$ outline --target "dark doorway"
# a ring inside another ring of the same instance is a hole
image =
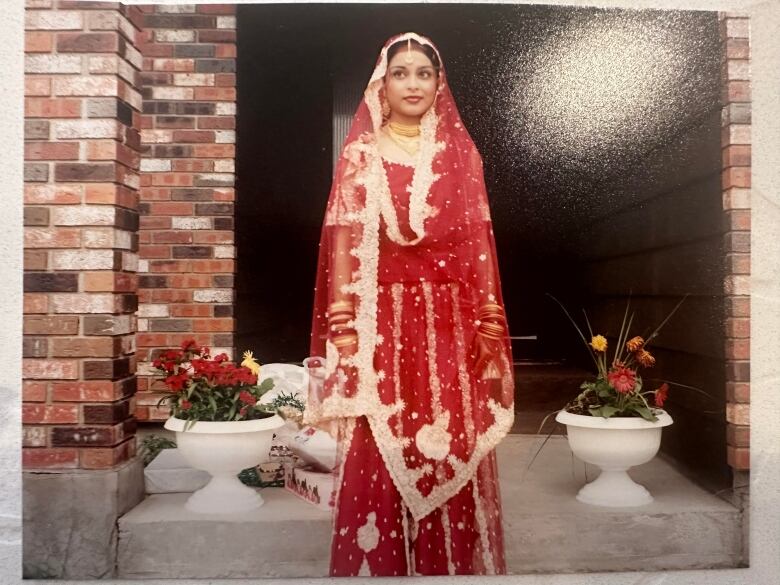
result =
[[[539,6],[415,4],[315,5],[239,5],[238,15],[237,245],[237,349],[253,348],[262,362],[300,361],[308,352],[317,246],[339,137],[334,135],[334,113],[345,99],[358,99],[386,38],[409,29],[432,38],[440,49],[462,117],[484,159],[505,299],[513,337],[518,363],[518,408],[527,432],[548,412],[576,394],[588,359],[570,325],[545,293],[553,294],[578,314],[583,306],[606,335],[615,335],[629,293],[638,310],[638,332],[658,322],[682,294],[692,294],[676,321],[668,326],[657,350],[664,376],[707,389],[707,401],[683,395],[669,407],[681,424],[665,434],[665,446],[714,485],[728,485],[725,445],[723,355],[718,28],[715,12],[605,10]]]

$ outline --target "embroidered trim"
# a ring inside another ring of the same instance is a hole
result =
[[[473,489],[472,494],[475,506],[475,517],[477,524],[480,538],[483,562],[485,566],[485,571],[487,575],[495,575],[495,568],[489,541],[489,536],[487,533],[488,528],[484,512],[484,508],[479,490],[476,475],[472,480]]]
[[[474,438],[475,430],[473,424],[472,413],[471,390],[468,373],[466,369],[466,362],[467,358],[465,340],[463,333],[463,329],[462,320],[460,312],[460,304],[459,283],[452,283],[450,290],[453,310],[454,326],[456,333],[456,357],[458,365],[458,383],[460,387],[463,407],[464,411],[464,425],[466,433],[467,443],[469,450],[473,448],[475,437]]]

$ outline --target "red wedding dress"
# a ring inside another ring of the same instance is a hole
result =
[[[476,310],[487,302],[503,306],[492,230],[480,158],[458,114],[441,67],[436,101],[421,121],[420,151],[413,166],[390,161],[379,154],[375,136],[382,124],[378,93],[387,66],[386,50],[394,41],[410,38],[433,46],[429,40],[410,32],[390,39],[383,49],[339,160],[322,232],[310,355],[326,356],[324,373],[311,381],[304,421],[331,430],[339,444],[330,576],[377,575],[501,574],[506,573],[495,448],[512,425],[514,385],[509,337],[502,339],[486,372],[477,376],[470,355],[478,324]],[[329,336],[327,308],[333,301],[347,293],[355,300],[358,349],[353,357],[341,357]],[[348,283],[337,284],[337,275],[347,275]]]

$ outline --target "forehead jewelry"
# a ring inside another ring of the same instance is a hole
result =
[[[406,64],[412,64],[414,61],[413,57],[411,53],[411,38],[409,38],[407,44],[407,54],[404,60]]]

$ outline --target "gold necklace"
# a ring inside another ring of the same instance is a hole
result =
[[[389,122],[388,126],[395,134],[408,137],[419,136],[420,134],[420,128],[419,124],[415,125],[411,125],[394,122]]]
[[[417,135],[409,135],[397,134],[394,129],[389,126],[386,126],[388,136],[403,150],[412,156],[416,155],[419,149],[419,128]]]

